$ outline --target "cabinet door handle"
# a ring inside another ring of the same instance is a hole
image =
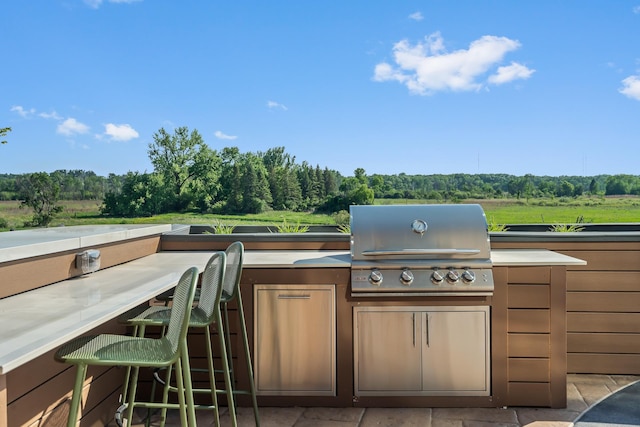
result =
[[[279,294],[278,297],[278,299],[310,299],[312,295],[308,294],[292,295],[290,294]]]
[[[429,329],[430,325],[429,316],[427,313],[426,318],[426,331],[425,335],[426,341],[426,346],[429,347],[430,345],[430,338]]]
[[[414,313],[412,314],[413,326],[413,345],[415,348],[416,344],[416,313]]]

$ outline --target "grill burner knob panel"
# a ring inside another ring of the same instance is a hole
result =
[[[383,277],[382,273],[378,270],[374,270],[370,273],[369,277],[369,281],[372,285],[379,286],[381,285],[383,281]]]
[[[476,277],[475,278],[475,274],[473,271],[466,269],[462,274],[462,279],[465,284],[470,284],[474,282]]]
[[[432,273],[431,278],[432,283],[436,284],[437,285],[441,284],[444,280],[444,276],[438,271],[436,270]]]
[[[413,282],[414,278],[414,276],[412,272],[408,269],[404,269],[401,274],[400,277],[400,282],[405,285],[409,285]]]
[[[455,270],[452,269],[447,273],[446,278],[449,283],[453,284],[457,283],[460,279],[460,277],[459,273]]]

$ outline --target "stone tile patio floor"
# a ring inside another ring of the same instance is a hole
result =
[[[610,375],[590,375],[569,374],[567,386],[567,407],[561,409],[519,407],[497,408],[336,408],[294,407],[260,407],[261,426],[266,427],[484,427],[492,426],[499,427],[568,427],[586,409],[607,395],[623,386],[640,379],[640,376]],[[238,425],[242,427],[255,425],[251,408],[238,408]],[[198,426],[214,426],[211,411],[197,411]],[[176,412],[171,412],[165,425],[172,427],[181,425]],[[221,426],[230,425],[226,408],[222,408]],[[143,425],[134,423],[134,426]]]

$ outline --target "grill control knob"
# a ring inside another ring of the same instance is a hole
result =
[[[444,280],[444,276],[438,270],[434,270],[431,276],[431,282],[437,285],[441,284]]]
[[[449,283],[454,284],[458,282],[460,278],[459,273],[455,270],[452,269],[447,273],[446,278]]]
[[[400,279],[401,283],[405,285],[409,285],[413,282],[414,278],[414,276],[412,272],[408,269],[403,269],[402,274],[401,272]]]
[[[466,269],[462,274],[462,279],[465,284],[470,284],[474,282],[476,277],[475,278],[475,274],[473,271]]]
[[[379,286],[381,285],[383,281],[383,277],[382,273],[378,270],[374,270],[370,273],[369,280],[369,281],[372,285]]]

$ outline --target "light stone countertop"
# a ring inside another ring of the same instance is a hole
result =
[[[493,266],[535,266],[564,265],[568,266],[573,265],[587,265],[586,261],[556,252],[544,249],[497,249],[491,251],[491,257]]]
[[[0,263],[49,254],[131,239],[157,234],[161,234],[172,230],[172,226],[168,224],[122,224],[120,225],[96,225],[61,227],[42,228],[26,230],[9,231],[0,233]]]
[[[302,250],[298,251],[245,251],[244,268],[310,268],[314,267],[333,268],[350,268],[351,264],[350,251],[317,251]],[[491,251],[492,266],[531,266],[554,265],[586,265],[585,261],[545,249],[499,249]]]
[[[174,287],[185,270],[195,265],[201,272],[213,252],[188,252],[180,253],[162,252],[116,266],[9,297],[0,300],[0,316],[3,326],[0,330],[0,376],[88,331],[151,299],[155,296]]]

